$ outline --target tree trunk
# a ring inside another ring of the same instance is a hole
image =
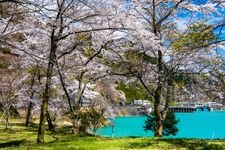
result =
[[[6,117],[6,121],[5,128],[8,129],[9,127],[9,118],[10,110],[8,110],[10,109],[6,110],[5,117]]]
[[[163,126],[162,117],[160,106],[161,97],[162,93],[162,65],[163,67],[162,58],[162,54],[161,50],[158,50],[158,65],[157,63],[158,71],[158,80],[157,87],[155,92],[155,96],[154,111],[155,116],[156,120],[156,124],[154,136],[157,137],[162,137]]]
[[[31,114],[34,104],[32,101],[30,101],[28,105],[26,119],[26,123],[25,124],[27,128],[30,124],[31,122]],[[31,100],[32,100],[34,96],[35,90],[33,88],[35,82],[35,78],[36,70],[34,74],[32,77],[32,79],[30,87],[31,92],[30,96],[29,96]]]
[[[51,115],[50,117],[49,111],[46,111],[46,116],[48,124],[48,126],[49,130],[54,131],[55,131],[55,127],[53,123],[52,122]]]
[[[54,63],[56,59],[56,52],[57,44],[55,40],[54,34],[55,30],[53,30],[51,37],[51,48],[49,60],[47,70],[47,74],[45,86],[45,90],[43,96],[43,102],[41,108],[40,119],[38,132],[37,143],[43,143],[44,141],[44,128],[46,116],[46,112],[48,109],[48,103],[50,96],[50,91],[52,75],[54,66]]]
[[[65,1],[66,0],[61,1],[58,1],[58,8],[56,17],[54,22],[55,24],[52,29],[51,36],[51,41],[50,52],[47,69],[46,75],[47,74],[46,78],[45,89],[43,96],[43,102],[41,107],[40,120],[38,132],[37,143],[43,143],[44,141],[44,128],[46,116],[48,108],[48,103],[50,96],[50,92],[51,82],[53,71],[54,66],[56,63],[56,52],[58,45],[59,40],[60,42],[60,36],[61,38],[65,25],[64,27],[63,14],[63,9]]]
[[[30,124],[31,122],[31,114],[34,104],[33,102],[29,102],[28,109],[27,108],[26,122],[25,124],[27,128]]]
[[[44,141],[44,130],[45,120],[46,112],[48,105],[48,99],[46,95],[44,95],[43,102],[41,108],[40,119],[38,133],[37,143],[43,143]]]
[[[155,138],[156,137],[162,137],[162,133],[163,127],[161,115],[160,102],[161,93],[160,88],[157,88],[155,93],[155,97],[154,110],[155,120],[156,118],[155,122],[156,120],[156,125],[154,133]]]
[[[168,108],[172,100],[172,96],[173,92],[172,93],[173,88],[172,90],[173,84],[172,82],[174,82],[170,79],[168,79],[167,87],[166,96],[166,100],[163,112],[162,113],[162,121],[163,123],[165,119],[168,111]]]
[[[83,84],[81,79],[79,82],[79,86],[77,91],[76,98],[75,109],[77,110],[81,107],[83,107],[83,95],[86,88],[86,84],[83,85],[81,84]]]
[[[72,100],[66,87],[65,81],[64,80],[62,74],[59,69],[58,62],[57,65],[57,71],[59,75],[61,84],[64,92],[68,101],[68,102],[70,108],[70,112],[72,112],[73,114],[74,110],[72,104],[71,105]],[[75,99],[74,102],[75,104]]]

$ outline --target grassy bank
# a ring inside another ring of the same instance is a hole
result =
[[[116,139],[96,137],[87,136],[89,137],[76,136],[70,133],[66,133],[67,130],[63,129],[65,128],[57,129],[57,133],[53,133],[47,130],[45,138],[46,143],[42,145],[37,145],[36,140],[37,128],[33,127],[25,128],[23,123],[17,122],[12,124],[12,128],[7,130],[4,129],[4,126],[0,125],[0,149],[22,149],[20,150],[29,149],[45,149],[49,150],[50,149],[54,150],[77,149],[89,150],[90,149],[139,149],[162,150],[186,150],[184,149],[191,150],[199,149],[212,150],[221,150],[225,149],[225,140],[207,140],[185,139],[165,139],[143,138],[120,138]]]

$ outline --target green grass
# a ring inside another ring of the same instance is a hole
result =
[[[21,150],[28,149],[35,150],[33,149],[54,150],[77,149],[83,150],[96,149],[114,149],[125,149],[123,150],[130,149],[139,149],[162,150],[220,150],[225,150],[225,140],[208,140],[186,139],[167,139],[145,138],[118,138],[114,139],[110,138],[104,138],[91,136],[85,137],[79,136],[66,132],[69,128],[62,128],[55,130],[58,132],[54,133],[46,130],[45,139],[45,143],[41,145],[37,145],[36,142],[37,132],[37,128],[25,128],[23,123],[15,122],[17,123],[12,124],[12,129],[5,130],[3,125],[0,125],[0,149],[10,149]]]

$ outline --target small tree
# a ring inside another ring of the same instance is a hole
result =
[[[163,136],[167,136],[171,135],[175,136],[177,134],[178,130],[178,128],[176,126],[179,121],[180,120],[176,119],[174,112],[170,111],[168,111],[165,119],[163,123],[163,133],[162,131]],[[155,116],[154,113],[153,113],[148,116],[146,122],[145,120],[145,125],[144,127],[146,131],[149,130],[154,131],[156,126]]]
[[[20,115],[16,109],[16,105],[20,102],[18,102],[18,98],[20,87],[20,83],[18,79],[20,73],[16,67],[17,67],[15,62],[17,61],[17,58],[9,55],[7,56],[5,56],[5,59],[6,58],[9,59],[8,62],[2,63],[5,64],[6,68],[0,68],[0,107],[2,107],[3,115],[2,113],[1,122],[4,117],[5,122],[5,126],[6,130],[8,128],[10,124],[9,123],[10,115],[13,114],[16,116]],[[4,58],[3,54],[2,57],[1,57],[1,53],[0,55],[0,58],[3,58]],[[14,64],[10,64],[13,60],[14,62]]]
[[[88,135],[90,130],[94,132],[96,132],[98,128],[102,126],[107,120],[104,115],[105,111],[105,109],[100,107],[100,108],[91,106],[93,107],[85,108],[83,107],[78,110],[75,111],[77,112],[73,114],[72,113],[70,117],[72,118],[73,122],[73,132],[76,133],[83,135]]]

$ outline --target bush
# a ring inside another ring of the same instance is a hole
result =
[[[74,132],[77,133],[84,135],[89,134],[88,131],[91,130],[94,132],[101,126],[106,122],[106,118],[104,116],[104,109],[100,109],[93,107],[89,107],[91,108],[82,108],[73,114],[71,119],[73,120],[73,124]]]

